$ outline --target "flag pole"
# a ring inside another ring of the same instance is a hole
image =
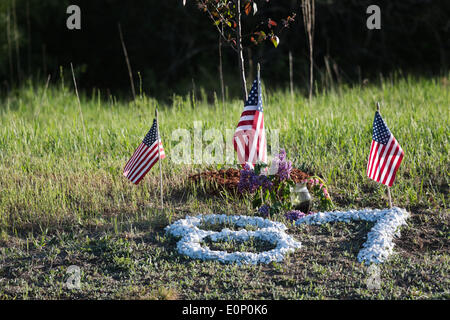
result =
[[[387,186],[387,191],[388,195],[389,203],[390,208],[392,209],[393,205],[392,207],[392,199],[391,195],[390,188],[391,187]],[[380,109],[380,104],[378,101],[376,104],[378,113],[380,113],[381,116]]]
[[[388,186],[387,185],[387,189],[389,201],[390,208],[392,209],[393,205],[392,207],[392,200],[391,196],[390,187]]]
[[[258,61],[257,66],[257,81],[260,82],[260,64]],[[262,187],[260,191],[261,200],[264,204],[263,197],[263,192]],[[260,92],[261,96],[262,98],[262,92]],[[267,170],[267,168],[264,168],[264,170]],[[260,88],[259,84],[258,85]]]
[[[160,184],[161,196],[160,194],[161,200],[161,209],[163,209],[163,187],[162,168],[161,159],[160,140],[159,125],[158,114],[158,110],[156,106],[155,110],[155,114],[157,126],[158,145],[159,166],[160,172]]]

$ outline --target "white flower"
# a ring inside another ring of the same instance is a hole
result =
[[[208,215],[188,216],[184,219],[178,220],[171,225],[165,228],[166,232],[176,237],[181,237],[177,244],[177,249],[179,253],[195,259],[208,260],[217,260],[224,263],[251,264],[263,263],[267,264],[273,261],[280,262],[283,260],[285,254],[292,252],[301,247],[301,243],[297,241],[284,232],[287,228],[284,224],[259,217],[219,215],[212,214]],[[259,239],[270,242],[276,246],[273,250],[258,253],[244,252],[237,252],[229,253],[225,251],[214,251],[200,245],[204,238],[210,236],[212,241],[227,240],[247,241],[251,238]],[[202,230],[197,227],[202,221],[211,224],[233,224],[239,227],[243,227],[250,225],[257,227],[257,231],[248,231],[244,229],[236,231],[225,228],[219,232]]]
[[[375,222],[375,225],[367,235],[367,240],[358,254],[358,260],[367,264],[384,262],[393,252],[394,245],[393,240],[394,236],[399,236],[399,227],[405,224],[409,214],[405,209],[395,208],[380,210],[365,209],[358,211],[352,210],[345,212],[329,212],[312,214],[299,219],[295,223],[296,225],[305,224],[322,224],[330,222],[341,221],[347,222],[351,220],[360,221],[368,221]]]

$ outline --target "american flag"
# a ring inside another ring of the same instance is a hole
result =
[[[234,144],[234,148],[237,153],[239,163],[243,165],[248,162],[254,164],[258,161],[266,163],[267,161],[267,149],[264,125],[264,119],[262,101],[261,85],[259,77],[254,81],[252,87],[242,113],[233,138]]]
[[[153,124],[151,128],[147,134],[142,142],[136,150],[131,158],[127,163],[124,168],[123,175],[129,179],[132,183],[137,184],[140,182],[147,173],[159,159],[158,144],[159,146],[161,159],[165,159],[165,155],[161,140],[160,139],[158,133],[157,122],[154,118]]]
[[[368,177],[378,182],[391,187],[395,179],[396,173],[402,161],[404,154],[404,152],[382,118],[378,111],[376,111],[373,126],[373,138],[368,161],[367,172]]]

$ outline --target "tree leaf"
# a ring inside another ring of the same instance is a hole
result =
[[[251,4],[249,1],[245,6],[244,11],[245,9],[245,14],[248,15],[249,15],[249,14],[251,10]]]
[[[258,36],[258,41],[260,42],[266,39],[266,35],[264,31],[261,31],[253,33]]]
[[[271,39],[272,42],[275,47],[276,49],[279,43],[279,38],[276,36],[272,36]]]
[[[268,27],[271,28],[273,26],[277,26],[277,23],[273,20],[269,18],[268,23]]]

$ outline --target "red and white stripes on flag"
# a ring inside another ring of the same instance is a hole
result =
[[[147,173],[159,159],[160,156],[163,160],[165,157],[165,155],[163,147],[157,131],[157,123],[155,118],[153,124],[142,142],[135,151],[131,158],[124,167],[123,174],[126,177],[133,183],[137,185],[144,177]],[[159,149],[160,152],[158,152],[158,145]]]
[[[261,86],[259,76],[258,79],[254,81],[250,92],[242,113],[233,138],[234,146],[238,156],[238,162],[243,165],[248,162],[254,165],[257,161],[267,163],[267,147],[264,123],[264,118],[262,102]]]
[[[375,114],[373,126],[373,137],[367,167],[367,176],[375,181],[391,187],[395,179],[396,173],[401,163],[404,156],[404,152],[382,118],[378,111]]]

